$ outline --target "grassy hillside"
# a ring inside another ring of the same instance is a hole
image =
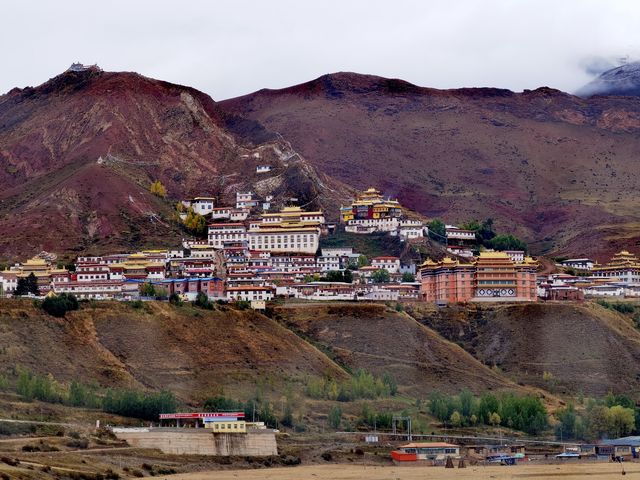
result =
[[[280,386],[287,382],[302,382],[307,376],[328,374],[339,378],[346,377],[345,372],[318,350],[275,322],[252,311],[242,312],[227,308],[209,311],[194,308],[190,306],[175,307],[165,303],[150,302],[137,309],[126,303],[104,302],[84,306],[80,311],[69,313],[65,319],[56,319],[35,308],[29,301],[2,300],[0,304],[0,344],[4,346],[0,358],[0,370],[10,376],[17,365],[41,374],[51,374],[62,383],[78,379],[87,382],[94,381],[103,386],[143,389],[170,389],[186,402],[197,401],[209,395],[225,392],[239,395],[254,389],[257,382]]]
[[[332,358],[352,371],[363,368],[380,375],[388,372],[398,381],[401,393],[415,397],[427,395],[434,389],[455,393],[465,388],[479,393],[487,390],[522,389],[518,385],[488,368],[457,345],[443,338],[436,331],[422,325],[406,314],[389,308],[384,305],[314,305],[285,306],[276,310],[275,316],[289,328],[299,332],[329,351]]]
[[[381,304],[303,303],[273,306],[268,317],[252,311],[240,311],[221,305],[211,312],[186,305],[178,307],[164,303],[148,302],[134,309],[135,304],[115,302],[84,303],[81,309],[60,320],[49,316],[28,301],[0,300],[0,374],[13,381],[17,366],[39,374],[50,374],[63,385],[75,380],[107,387],[173,391],[184,404],[200,405],[205,398],[219,394],[239,399],[248,399],[259,385],[272,398],[292,395],[303,402],[310,379],[332,378],[339,382],[361,368],[379,377],[390,374],[404,398],[425,398],[435,389],[455,394],[465,387],[476,393],[510,390],[547,396],[551,400],[556,395],[602,395],[610,391],[635,395],[639,389],[640,335],[631,319],[597,305],[567,305],[551,304],[470,306],[439,309],[427,304],[411,304],[403,312]]]

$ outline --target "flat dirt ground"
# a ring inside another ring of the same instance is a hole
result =
[[[510,467],[505,466],[469,467],[462,469],[446,469],[442,467],[386,467],[347,465],[334,465],[308,466],[253,470],[232,470],[172,475],[170,480],[329,480],[393,480],[458,479],[465,480],[488,479],[504,480],[511,479],[539,479],[556,478],[566,480],[576,480],[586,478],[607,480],[622,477],[622,465],[613,463],[576,463],[572,464],[522,465]],[[628,463],[623,466],[626,473],[625,478],[640,478],[640,463]]]

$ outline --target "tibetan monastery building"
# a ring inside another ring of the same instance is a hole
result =
[[[613,256],[612,260],[604,266],[594,266],[591,272],[592,276],[608,279],[622,283],[629,284],[640,284],[640,260],[634,255],[627,251],[621,251]]]
[[[370,233],[374,231],[393,231],[398,228],[400,220],[403,216],[403,212],[402,208],[397,200],[385,199],[379,191],[374,188],[369,189],[357,195],[356,199],[348,206],[344,206],[340,208],[341,221],[346,224],[346,230],[350,232],[359,233]]]
[[[421,297],[424,301],[439,303],[451,303],[477,301],[537,301],[536,280],[536,274],[538,263],[530,257],[525,257],[521,263],[515,263],[505,252],[481,252],[473,263],[465,264],[447,257],[439,262],[428,260],[421,266],[419,274],[421,285]]]

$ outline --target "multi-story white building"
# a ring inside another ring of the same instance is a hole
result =
[[[588,258],[577,258],[573,259],[568,259],[561,262],[561,266],[573,268],[577,270],[584,271],[590,271],[595,267],[595,262]]]
[[[268,286],[263,287],[259,286],[240,286],[236,287],[231,287],[227,288],[227,299],[232,300],[254,301],[259,300],[269,301],[273,299],[275,292],[275,288]]]
[[[249,245],[250,250],[265,250],[274,253],[306,253],[315,255],[319,245],[319,239],[324,219],[322,212],[306,212],[298,207],[286,207],[281,212],[261,215],[261,221],[251,221],[248,233]]]
[[[209,225],[208,232],[208,243],[215,248],[219,249],[223,248],[225,242],[248,242],[248,233],[245,225],[241,223],[214,223]]]
[[[76,266],[76,278],[77,282],[81,282],[104,281],[109,280],[110,270],[109,266],[103,264],[93,263],[78,263]]]
[[[397,217],[386,217],[385,218],[353,219],[348,221],[345,227],[345,231],[352,233],[371,233],[379,231],[380,232],[394,232],[398,230],[400,221]]]
[[[123,293],[123,282],[120,280],[91,280],[87,281],[53,282],[52,286],[53,290],[56,294],[65,293],[72,294],[80,299],[106,299],[118,297]]]
[[[523,263],[525,258],[525,252],[522,250],[505,250],[504,253],[506,253],[511,259],[514,263]]]
[[[409,240],[424,237],[424,227],[421,221],[405,219],[400,221],[397,233],[402,240]],[[392,232],[392,236],[396,233]]]
[[[378,269],[383,269],[387,270],[391,274],[395,274],[399,273],[400,269],[400,260],[398,257],[388,256],[379,256],[381,257],[376,257],[371,260],[371,267]]]
[[[211,214],[211,219],[214,220],[218,220],[229,219],[231,214],[232,207],[217,207],[212,209]]]
[[[236,208],[240,209],[241,208],[251,208],[256,207],[259,203],[257,199],[254,199],[253,192],[241,193],[243,192],[236,192]]]
[[[213,211],[215,202],[215,198],[211,197],[197,197],[192,200],[190,205],[194,212],[195,213],[201,215],[208,215]]]
[[[272,227],[258,229],[249,232],[249,248],[252,250],[267,250],[276,253],[297,252],[314,254],[317,250],[319,246],[320,229],[315,227]]]
[[[241,222],[245,220],[249,217],[250,212],[250,208],[238,208],[236,209],[232,209],[230,212],[229,218],[231,222]]]
[[[316,263],[318,268],[321,272],[336,271],[341,270],[341,258],[337,256],[327,256],[321,255],[316,258]]]
[[[17,272],[10,270],[6,270],[4,271],[0,271],[0,294],[5,295],[12,294],[17,287]]]

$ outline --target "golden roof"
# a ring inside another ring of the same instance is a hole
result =
[[[507,253],[498,251],[482,251],[479,255],[478,260],[483,259],[510,259],[509,255]]]
[[[28,260],[23,264],[23,268],[25,266],[42,266],[46,267],[50,264],[44,260],[38,257],[34,257]]]
[[[640,268],[640,260],[633,254],[625,250],[617,253],[612,257],[611,261],[606,264],[606,266],[600,266],[592,268],[595,271],[602,271],[611,269],[630,268]]]

